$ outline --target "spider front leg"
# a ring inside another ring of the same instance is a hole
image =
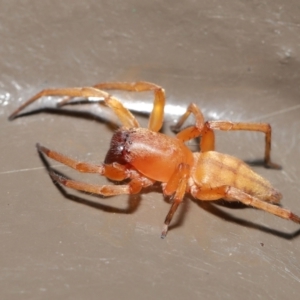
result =
[[[137,82],[109,82],[99,83],[93,86],[95,88],[101,90],[116,90],[134,92],[141,92],[154,91],[154,99],[153,108],[149,118],[148,128],[153,131],[159,131],[162,127],[164,115],[165,97],[165,92],[163,88],[153,83],[142,81]],[[106,104],[114,110],[117,115],[118,113],[118,109],[114,109],[114,105],[110,106],[107,102],[113,97],[108,94],[105,100]],[[71,97],[65,97],[61,102],[60,100],[59,107],[64,105],[71,100]]]
[[[124,166],[117,163],[97,165],[79,161],[73,159],[58,152],[49,149],[37,143],[37,148],[39,152],[44,154],[49,157],[59,162],[72,168],[77,171],[85,173],[96,173],[106,177],[112,180],[119,181],[125,180],[130,177],[130,174]]]
[[[52,179],[60,184],[73,189],[94,194],[97,194],[105,196],[110,196],[124,194],[137,194],[144,187],[151,186],[154,182],[146,178],[145,178],[135,171],[127,171],[126,167],[117,163],[97,165],[81,162],[37,144],[38,151],[53,159],[62,163],[78,171],[85,173],[97,173],[113,180],[120,181],[129,178],[133,179],[128,184],[122,185],[95,185],[73,180],[60,176],[52,171],[50,175]]]
[[[73,88],[67,88],[49,89],[45,89],[33,96],[15,110],[9,117],[10,120],[12,120],[24,109],[32,103],[43,97],[48,96],[67,96],[72,98],[77,97],[82,97],[86,98],[91,97],[96,97],[103,98],[103,94],[102,92],[90,87],[86,87],[80,88],[77,87]]]
[[[232,202],[233,201],[239,201],[248,206],[251,206],[265,211],[285,219],[290,220],[296,223],[300,223],[300,217],[288,210],[281,207],[259,199],[236,188],[231,186],[221,186],[219,187],[212,187],[214,188],[209,187],[207,188],[199,187],[192,189],[191,194],[196,198],[200,200],[207,201],[212,201],[222,199]]]
[[[49,96],[66,96],[68,101],[75,97],[87,98],[92,97],[103,98],[106,105],[111,108],[118,117],[121,122],[125,127],[129,128],[140,127],[135,117],[131,114],[129,110],[124,107],[122,103],[118,100],[112,97],[106,92],[102,91],[99,89],[92,87],[86,87],[80,88],[76,87],[74,88],[67,88],[51,89],[47,89],[43,90],[32,97],[15,110],[9,117],[9,120],[13,120],[20,112],[32,103],[36,101],[42,97]]]
[[[194,115],[196,120],[195,125],[184,129],[177,134],[177,138],[183,141],[187,141],[197,137],[201,136],[201,140],[200,145],[201,152],[211,151],[215,149],[215,143],[214,130],[230,131],[235,130],[252,131],[256,131],[261,132],[265,134],[265,149],[264,162],[265,166],[271,168],[280,169],[280,166],[272,162],[270,157],[271,149],[271,126],[266,123],[251,123],[241,122],[219,121],[205,121],[202,113],[195,103],[193,103],[188,106],[187,110],[184,115],[180,118],[176,125],[171,128],[175,131],[179,131],[180,128],[189,116],[190,114]]]

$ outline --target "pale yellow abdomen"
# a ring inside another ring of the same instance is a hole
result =
[[[192,176],[194,180],[199,187],[211,188],[223,186],[231,186],[243,191],[262,200],[274,202],[279,202],[281,195],[277,190],[273,188],[269,181],[268,181],[256,173],[246,164],[242,161],[234,157],[214,151],[209,151],[202,153],[197,153],[195,156],[196,162],[192,172]]]

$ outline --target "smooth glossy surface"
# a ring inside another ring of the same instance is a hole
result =
[[[167,113],[164,131],[170,133],[169,127],[178,116],[190,102],[196,102],[208,119],[221,120],[270,122],[273,128],[272,160],[284,166],[281,171],[270,170],[254,165],[255,171],[267,178],[283,195],[282,204],[296,213],[300,214],[300,163],[300,91],[299,46],[300,42],[299,9],[297,1],[268,1],[251,3],[238,1],[141,2],[137,0],[105,2],[70,0],[55,4],[51,1],[5,1],[1,4],[0,85],[0,183],[1,193],[0,228],[0,294],[2,299],[99,299],[100,295],[107,299],[161,299],[208,299],[298,299],[300,287],[300,245],[299,226],[258,210],[196,202],[188,198],[181,207],[177,224],[172,227],[166,240],[160,240],[161,223],[170,206],[158,191],[132,197],[117,197],[106,199],[58,189],[52,182],[35,148],[36,142],[83,160],[95,162],[104,160],[113,131],[107,123],[97,118],[68,113],[57,114],[46,112],[25,116],[10,122],[6,118],[20,103],[44,88],[94,85],[98,82],[110,80],[126,81],[145,80],[154,82],[164,87],[167,95]],[[252,162],[263,158],[264,139],[262,134],[240,132],[232,133],[220,132],[215,142],[218,150]],[[144,103],[152,103],[152,94],[134,96],[122,93],[119,97],[139,110],[148,110]],[[50,164],[57,170],[74,179],[83,179],[82,175],[49,160]],[[84,176],[84,180],[92,183],[107,182],[97,175]],[[110,112],[95,104],[92,109],[110,120]],[[45,105],[54,108],[50,98],[37,102],[36,109]],[[141,116],[138,121],[146,127],[149,119]],[[196,151],[196,143],[190,143],[189,147]],[[64,109],[78,110],[76,105]]]

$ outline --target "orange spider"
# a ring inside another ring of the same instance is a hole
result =
[[[94,185],[78,181],[70,180],[51,172],[52,179],[65,186],[80,191],[108,196],[123,194],[135,194],[140,192],[142,188],[153,185],[156,181],[161,182],[163,194],[172,197],[172,204],[165,220],[161,236],[163,238],[167,235],[168,227],[174,214],[186,193],[190,193],[194,198],[205,201],[211,201],[222,199],[229,201],[239,201],[243,203],[268,212],[280,217],[300,223],[300,217],[288,210],[277,206],[282,196],[268,181],[250,169],[248,165],[234,157],[214,151],[214,130],[243,130],[264,132],[265,136],[265,155],[264,160],[266,167],[279,168],[279,166],[271,162],[270,156],[271,144],[271,128],[269,124],[263,123],[235,123],[227,121],[206,121],[198,107],[192,102],[172,130],[179,132],[174,138],[158,132],[162,128],[165,100],[165,93],[161,87],[151,83],[145,82],[124,83],[116,82],[114,83],[100,83],[93,87],[54,89],[46,89],[35,95],[13,112],[9,118],[13,119],[27,106],[43,96],[64,96],[68,97],[59,104],[65,103],[75,97],[96,97],[103,98],[106,105],[111,108],[118,117],[123,125],[113,135],[110,146],[103,163],[99,165],[81,162],[37,144],[38,151],[57,161],[83,173],[97,173],[115,181],[129,180],[127,184],[115,185]],[[136,119],[129,110],[124,107],[121,102],[103,90],[148,91],[154,91],[154,103],[147,128],[141,128]],[[200,146],[201,152],[192,153],[184,142],[201,136]],[[196,120],[195,125],[179,131],[183,124],[190,114],[194,115]]]

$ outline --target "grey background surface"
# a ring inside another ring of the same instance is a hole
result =
[[[19,104],[43,88],[93,85],[102,81],[143,80],[152,81],[166,88],[168,106],[166,113],[164,132],[171,134],[169,128],[191,101],[197,103],[208,119],[219,120],[270,122],[273,128],[272,159],[284,167],[281,171],[268,170],[257,164],[252,168],[270,180],[284,195],[282,205],[300,214],[299,182],[300,174],[300,87],[300,10],[299,1],[191,1],[117,1],[70,0],[62,1],[29,1],[1,0],[0,5],[0,180],[1,198],[0,221],[0,299],[276,299],[298,299],[300,290],[300,247],[299,226],[264,212],[240,206],[202,203],[187,197],[175,219],[166,240],[160,240],[161,227],[169,206],[158,189],[132,198],[116,197],[105,199],[68,190],[59,190],[52,182],[35,148],[37,142],[78,159],[97,163],[103,161],[113,131],[106,123],[95,118],[63,112],[43,111],[8,122],[7,117]],[[262,159],[264,143],[263,134],[246,132],[222,133],[217,134],[217,149],[235,155],[249,162]],[[101,184],[106,180],[97,176],[79,174],[53,161],[47,160],[53,168],[72,178]],[[141,95],[123,94],[119,98],[143,111],[152,100],[152,94]],[[30,110],[53,106],[55,99],[47,98],[28,109]],[[139,116],[140,123],[147,125],[147,117]]]

